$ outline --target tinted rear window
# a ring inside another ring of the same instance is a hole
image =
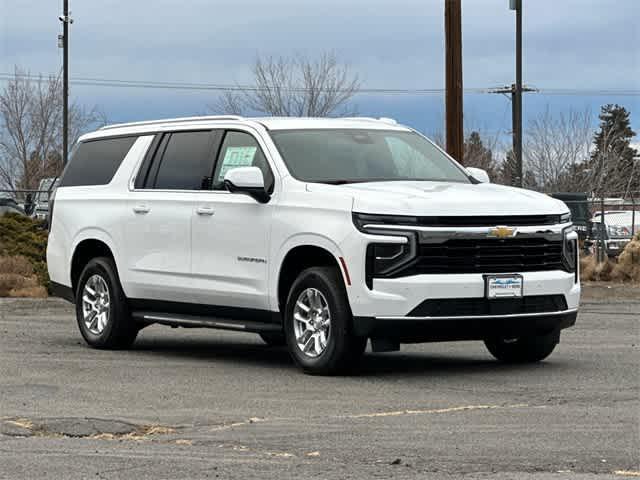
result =
[[[121,137],[116,138],[82,142],[76,148],[68,165],[65,170],[59,186],[87,186],[108,184],[112,179],[127,153],[138,137]]]

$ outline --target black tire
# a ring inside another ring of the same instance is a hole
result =
[[[77,322],[81,333],[87,344],[95,348],[108,349],[121,349],[130,347],[135,340],[139,330],[130,315],[127,300],[121,287],[114,261],[107,257],[98,257],[89,261],[80,275],[76,290],[76,312]],[[104,309],[108,313],[106,324],[100,332],[92,331],[90,327],[85,323],[83,309],[83,293],[87,282],[96,276],[100,277],[106,285],[109,297],[108,306]]]
[[[531,363],[538,362],[546,358],[552,353],[559,341],[559,332],[558,331],[547,334],[527,336],[516,339],[511,339],[497,338],[485,340],[485,344],[491,354],[498,360],[505,363]]]
[[[301,367],[305,373],[319,375],[327,375],[343,373],[355,367],[366,346],[367,337],[357,337],[352,334],[352,315],[347,296],[340,272],[336,268],[326,267],[312,267],[301,272],[291,287],[285,308],[284,323],[285,335],[289,351],[297,365]],[[311,357],[303,352],[298,346],[295,335],[294,326],[294,312],[296,303],[303,292],[309,288],[318,290],[326,300],[330,315],[330,331],[324,351],[316,357]]]
[[[278,346],[284,346],[286,343],[286,341],[284,333],[259,333],[261,339],[269,346],[277,347]]]

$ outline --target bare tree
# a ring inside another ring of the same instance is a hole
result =
[[[428,137],[438,146],[444,150],[446,150],[446,146],[445,135],[442,129],[437,129],[427,134]]]
[[[525,138],[524,156],[526,169],[532,172],[537,184],[543,189],[561,191],[570,191],[583,188],[584,180],[583,176],[577,174],[588,159],[590,155],[592,128],[591,124],[592,116],[590,110],[578,111],[572,110],[555,116],[547,106],[546,110],[529,122]]]
[[[283,57],[257,58],[252,70],[255,85],[251,87],[238,86],[225,93],[213,109],[221,113],[238,114],[253,112],[279,116],[343,116],[352,114],[347,105],[349,101],[359,90],[360,82],[357,74],[352,74],[348,65],[339,62],[334,53],[325,53],[316,60],[311,60],[300,55],[289,58]]]
[[[36,189],[42,178],[55,176],[59,174],[62,168],[61,148],[62,140],[62,90],[60,77],[52,77],[34,79],[27,73],[16,67],[13,77],[0,92],[0,188],[15,189]],[[95,108],[87,109],[73,102],[69,109],[69,130],[70,142],[74,143],[82,132],[93,126],[105,123],[104,115]]]

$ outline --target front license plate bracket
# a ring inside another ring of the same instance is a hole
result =
[[[514,274],[508,274],[504,275],[485,275],[485,297],[488,299],[511,298],[521,298],[523,295],[523,279],[522,275]]]

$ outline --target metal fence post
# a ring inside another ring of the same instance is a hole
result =
[[[632,206],[632,211],[631,232],[632,239],[635,235],[635,219],[636,211],[635,198],[633,194],[633,193],[630,194]]]
[[[597,260],[599,264],[605,261],[606,252],[605,249],[605,235],[606,231],[605,218],[605,205],[603,193],[601,193],[600,203],[601,215],[601,222],[600,230],[598,234],[598,251]]]

